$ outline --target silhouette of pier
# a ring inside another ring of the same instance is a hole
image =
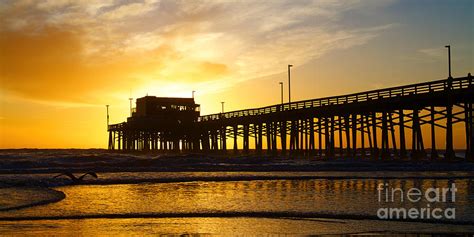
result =
[[[453,78],[388,88],[338,96],[314,99],[274,105],[265,107],[199,116],[199,105],[195,105],[193,98],[189,103],[192,113],[187,115],[187,120],[174,119],[172,123],[163,123],[158,120],[150,120],[146,123],[134,123],[130,120],[123,123],[109,125],[109,148],[129,151],[144,150],[223,152],[230,151],[246,153],[295,154],[324,157],[368,157],[384,159],[403,158],[419,159],[424,158],[440,158],[451,159],[455,158],[454,139],[465,139],[464,159],[474,160],[473,104],[474,100],[474,85],[473,78],[469,73],[467,77]],[[453,138],[453,125],[461,123],[464,129]],[[444,147],[437,147],[436,138],[445,141]],[[407,139],[411,139],[411,147],[407,147]]]

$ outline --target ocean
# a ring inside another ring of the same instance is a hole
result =
[[[389,234],[474,234],[474,171],[470,163],[459,162],[451,164],[437,162],[428,164],[423,162],[410,166],[405,162],[384,163],[371,161],[347,160],[323,161],[315,159],[298,157],[240,156],[189,154],[184,155],[139,153],[133,154],[116,153],[103,150],[2,150],[0,156],[0,234],[5,235],[98,235],[102,236],[119,235],[135,236],[160,235],[226,236],[231,235],[302,235]],[[67,176],[53,177],[65,171],[70,171],[77,177],[88,171],[94,171],[98,177],[86,176],[83,181],[73,181]],[[407,210],[406,216],[385,216],[380,214],[389,209]],[[416,195],[407,196],[410,190],[420,190],[419,201],[412,201]],[[425,212],[423,217],[410,218],[407,212]],[[435,199],[437,193],[441,199]]]

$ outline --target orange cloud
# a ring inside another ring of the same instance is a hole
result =
[[[83,42],[80,29],[63,30],[59,28],[48,27],[37,33],[28,33],[16,31],[3,32],[0,37],[0,61],[1,69],[0,76],[3,88],[23,97],[42,100],[52,100],[86,102],[102,92],[128,91],[128,89],[138,85],[146,79],[151,80],[158,80],[165,61],[178,61],[182,58],[170,47],[165,44],[150,50],[138,52],[125,53],[118,49],[110,52],[106,55],[101,55],[97,53],[93,55],[85,55],[86,46]],[[206,62],[188,63],[180,66],[185,69],[181,77],[177,77],[181,72],[174,72],[173,76],[182,81],[193,81],[209,79],[227,72],[227,66],[218,63]]]
[[[70,84],[78,79],[76,75],[80,75],[81,53],[82,48],[79,37],[73,33],[59,30],[54,28],[46,28],[42,34],[35,33],[31,34],[21,32],[13,31],[2,32],[0,36],[0,48],[1,52],[0,57],[1,72],[0,76],[4,88],[25,95],[34,97],[39,96],[57,96],[67,91],[60,90],[60,88],[68,88]]]
[[[202,62],[200,66],[202,70],[208,72],[209,74],[216,75],[224,75],[228,73],[229,72],[229,68],[224,64],[208,62]]]
[[[88,1],[48,1],[40,2],[19,0],[0,5],[0,32],[0,60],[2,89],[20,96],[39,100],[72,101],[87,102],[123,94],[134,88],[139,88],[140,93],[144,92],[177,94],[181,91],[188,91],[194,88],[204,92],[216,92],[233,86],[239,82],[280,72],[288,62],[302,65],[332,50],[351,47],[363,44],[376,36],[383,28],[341,29],[336,26],[330,27],[313,24],[315,18],[333,19],[349,8],[358,8],[357,4],[348,6],[340,2],[334,5],[326,3],[293,3],[281,2],[273,4],[256,3],[242,4],[227,2],[181,2],[148,0],[137,3],[117,1],[108,1],[92,4]]]

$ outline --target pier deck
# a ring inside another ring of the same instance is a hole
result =
[[[152,126],[145,129],[131,125],[126,122],[109,126],[109,149],[130,150],[164,150],[225,151],[231,149],[237,152],[248,152],[252,149],[257,152],[306,154],[328,158],[338,156],[363,157],[367,156],[385,159],[400,158],[454,158],[454,139],[464,139],[466,159],[473,159],[474,142],[473,119],[474,85],[473,78],[470,74],[466,77],[453,78],[337,96],[272,105],[265,107],[199,116],[191,125],[186,125],[186,133],[180,132],[178,136],[169,136],[173,129],[167,130],[167,134]],[[453,125],[462,123],[465,136],[453,137]],[[446,141],[443,147],[436,146],[437,133],[442,133]],[[445,151],[440,155],[438,149]]]

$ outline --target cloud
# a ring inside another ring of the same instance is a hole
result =
[[[447,50],[443,47],[441,47],[437,46],[439,47],[429,48],[424,48],[418,49],[412,54],[407,55],[403,55],[402,58],[407,61],[409,61],[413,63],[420,63],[424,64],[429,63],[434,63],[439,62],[445,60]]]
[[[0,5],[0,60],[2,89],[24,97],[41,100],[68,101],[100,101],[97,97],[112,96],[138,85],[147,86],[153,85],[157,88],[177,88],[171,85],[205,87],[214,90],[224,89],[243,81],[281,72],[286,64],[302,65],[333,50],[344,49],[364,44],[392,26],[388,25],[364,26],[348,29],[340,21],[346,12],[367,7],[364,1],[271,1],[240,2],[226,1],[117,1],[107,0],[91,3],[85,0],[31,1],[4,1]]]
[[[150,11],[154,10],[158,5],[158,1],[154,0],[146,0],[143,2],[138,2],[121,5],[110,11],[108,11],[101,15],[101,18],[110,19],[108,20],[122,19],[126,17],[130,17],[137,16],[145,14]]]
[[[435,47],[437,48],[428,48],[420,49],[419,48],[418,53],[422,54],[425,59],[426,60],[433,61],[437,61],[443,59],[445,56],[445,49],[440,47]]]
[[[159,69],[163,58],[170,58],[173,53],[172,49],[162,46],[146,52],[146,54],[140,53],[129,54],[125,57],[114,58],[99,62],[95,58],[88,62],[89,57],[84,56],[84,45],[80,34],[56,28],[46,28],[39,34],[30,34],[22,32],[4,32],[0,37],[0,57],[2,89],[11,91],[19,96],[44,100],[60,100],[84,102],[100,96],[102,92],[118,90],[126,90],[136,83],[140,82],[140,75],[150,73]]]

